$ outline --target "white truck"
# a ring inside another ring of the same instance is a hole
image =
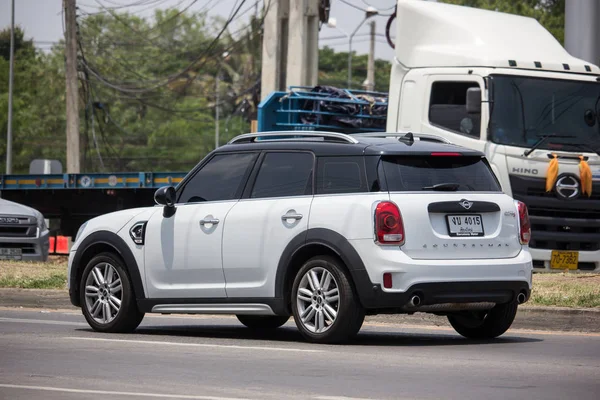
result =
[[[534,19],[510,14],[419,0],[398,0],[395,42],[395,56],[392,61],[389,94],[372,93],[325,87],[307,88],[291,87],[288,92],[272,92],[259,106],[258,131],[319,129],[358,133],[370,130],[435,134],[459,145],[484,152],[505,192],[528,206],[532,225],[531,253],[536,270],[570,269],[600,272],[600,69],[595,65],[571,56],[551,34]],[[549,163],[556,155],[559,171],[546,181]],[[588,170],[582,186],[580,167]]]
[[[600,271],[600,119],[600,68],[569,55],[556,39],[534,19],[520,16],[466,7],[421,1],[399,0],[397,8],[395,55],[392,65],[386,130],[424,132],[442,136],[457,144],[484,152],[506,193],[528,205],[532,226],[532,239],[530,246],[535,268],[541,269],[564,268]],[[583,193],[579,169],[581,155],[591,168],[593,185],[590,195]],[[557,154],[559,165],[558,175],[550,192],[546,192],[546,175],[552,154]]]

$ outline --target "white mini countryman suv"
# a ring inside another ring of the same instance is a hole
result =
[[[159,206],[119,211],[90,220],[79,231],[69,257],[69,290],[72,303],[81,308],[92,329],[104,332],[126,332],[136,329],[145,313],[235,314],[241,323],[256,330],[278,329],[292,314],[299,330],[307,340],[324,343],[341,342],[358,333],[366,314],[426,312],[446,316],[456,331],[465,337],[479,339],[501,336],[513,323],[518,305],[528,300],[531,291],[532,261],[528,248],[530,225],[526,206],[504,194],[483,153],[452,145],[439,138],[414,134],[364,134],[351,136],[338,133],[297,131],[240,135],[202,160],[177,187],[162,187],[154,196]]]

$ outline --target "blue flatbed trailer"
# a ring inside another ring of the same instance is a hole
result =
[[[66,236],[75,236],[80,225],[91,218],[107,213],[123,209],[154,205],[153,194],[156,189],[162,186],[178,184],[188,172],[170,172],[164,173],[142,172],[126,173],[60,174],[38,175],[0,175],[0,197],[12,201],[32,207],[41,212],[47,219],[60,221],[60,225],[56,230]]]
[[[57,231],[64,236],[75,236],[79,226],[89,219],[106,213],[129,208],[149,206],[154,204],[153,195],[155,190],[161,186],[178,184],[188,172],[132,172],[126,173],[58,174],[42,175],[0,175],[0,197],[38,209],[47,219],[61,221]],[[335,131],[349,134],[364,132],[384,131],[387,112],[387,93],[320,87],[312,87],[292,86],[286,91],[277,91],[270,94],[259,104],[258,117],[258,132],[272,131],[315,130]]]

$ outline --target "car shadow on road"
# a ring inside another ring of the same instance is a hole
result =
[[[242,327],[227,325],[216,325],[204,326],[200,325],[190,325],[156,326],[148,325],[140,326],[134,333],[136,339],[142,339],[147,340],[148,336],[161,336],[162,340],[172,337],[186,338],[191,339],[198,338],[244,340],[255,340],[276,342],[307,343],[297,329],[290,324],[281,328],[271,331],[257,331]],[[438,332],[434,333],[424,332],[405,332],[364,329],[356,337],[345,343],[345,345],[372,346],[431,346],[484,345],[510,343],[521,343],[542,342],[543,338],[523,337],[508,333],[500,338],[489,340],[474,340],[466,339],[451,332]]]

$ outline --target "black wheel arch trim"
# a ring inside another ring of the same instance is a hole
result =
[[[81,264],[82,257],[93,245],[102,244],[112,247],[123,260],[134,290],[136,299],[145,299],[145,294],[144,287],[137,262],[130,248],[122,238],[113,232],[105,231],[97,231],[86,237],[81,243],[75,253],[70,274],[69,296],[72,304],[78,307],[81,307],[79,292],[79,282],[77,282],[77,277],[78,271],[82,271],[86,266]]]
[[[370,303],[370,298],[374,297],[374,291],[378,291],[378,285],[373,285],[369,278],[362,260],[356,250],[344,236],[332,230],[324,228],[311,228],[295,237],[284,250],[278,264],[275,282],[275,297],[284,299],[286,295],[284,292],[286,277],[292,261],[299,251],[307,246],[314,245],[319,245],[327,247],[337,255],[347,267],[361,304],[365,307]]]

